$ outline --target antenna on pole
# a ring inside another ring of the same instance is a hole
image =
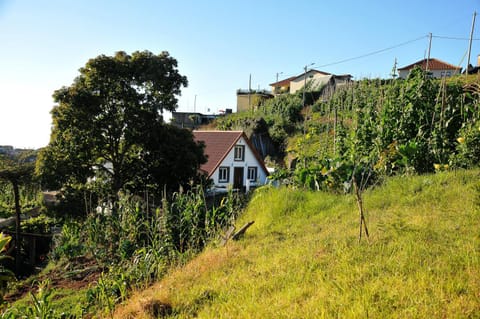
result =
[[[469,72],[470,60],[471,52],[472,42],[474,30],[476,15],[477,14],[476,11],[474,11],[473,16],[471,30],[469,41],[468,57],[467,58],[466,74],[467,76]]]
[[[283,72],[277,72],[276,75],[276,81],[277,83],[279,79],[279,75],[283,74]]]

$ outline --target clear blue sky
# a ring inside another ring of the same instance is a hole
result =
[[[183,90],[179,102],[179,111],[192,111],[196,94],[196,111],[206,113],[209,108],[212,113],[227,108],[236,109],[236,89],[247,88],[250,73],[253,88],[265,88],[276,79],[276,73],[283,72],[279,78],[300,74],[306,64],[315,63],[314,68],[337,74],[351,74],[356,78],[388,77],[396,57],[400,68],[425,57],[428,46],[428,32],[433,34],[431,56],[465,68],[468,41],[439,38],[444,37],[469,38],[473,11],[480,11],[480,0],[395,1],[375,0],[355,1],[211,0],[199,1],[195,0],[69,1],[0,0],[0,145],[40,148],[49,142],[51,123],[50,111],[54,105],[51,96],[54,90],[71,83],[87,60],[102,54],[112,55],[117,51],[149,50],[155,53],[166,50],[178,60],[180,72],[189,79],[189,87]],[[329,64],[391,47],[419,38],[421,39],[381,53],[339,64]],[[480,40],[473,41],[471,64],[475,64],[480,50]],[[480,38],[480,18],[478,16],[474,38]]]

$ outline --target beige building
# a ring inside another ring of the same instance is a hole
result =
[[[290,93],[290,87],[291,81],[297,77],[298,76],[294,76],[283,80],[275,82],[276,83],[271,83],[270,86],[273,94],[275,95],[287,93]]]
[[[351,81],[351,75],[336,75],[321,71],[312,69],[305,73],[270,84],[272,91],[275,95],[286,93],[294,94],[303,88],[306,82],[307,90],[309,91],[313,91],[317,92],[322,91],[322,95],[329,95],[333,93],[337,87],[347,84]]]
[[[306,83],[307,87],[309,91],[319,91],[323,86],[327,84],[330,79],[332,74],[312,69],[307,72],[300,75],[291,80],[290,85],[290,94],[296,93],[297,91],[301,90]]]
[[[237,92],[237,112],[252,110],[256,110],[259,106],[263,105],[264,101],[268,99],[273,98],[273,96],[270,91],[264,90],[242,90],[238,89]]]

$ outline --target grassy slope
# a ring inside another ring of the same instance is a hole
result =
[[[285,189],[259,189],[238,224],[251,220],[256,221],[241,241],[228,243],[227,247],[210,248],[186,265],[171,272],[163,281],[144,291],[136,293],[127,304],[117,309],[116,318],[149,318],[152,312],[162,313],[162,305],[172,306],[171,318],[297,318],[453,318],[480,318],[480,172],[476,170],[451,172],[426,176],[390,179],[385,186],[366,192],[364,198],[368,224],[371,234],[370,240],[358,243],[358,211],[353,197],[304,192]]]

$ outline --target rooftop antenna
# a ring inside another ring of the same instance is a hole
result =
[[[283,74],[283,72],[277,72],[276,75],[276,81],[277,83],[279,79],[279,75]]]

